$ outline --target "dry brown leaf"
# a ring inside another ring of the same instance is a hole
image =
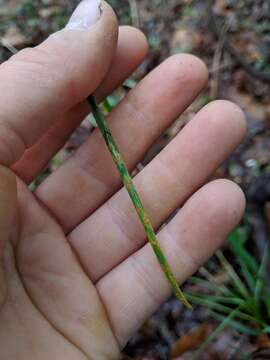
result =
[[[180,50],[185,51],[189,51],[197,48],[202,44],[203,40],[203,36],[194,29],[190,28],[181,28],[174,32],[171,42],[171,46],[172,52],[177,52]]]
[[[256,344],[258,349],[270,349],[270,340],[268,335],[264,334],[260,335],[257,339]]]
[[[63,9],[59,6],[55,5],[56,6],[52,6],[47,8],[43,8],[38,11],[40,12],[38,12],[41,18],[45,19],[49,18],[54,15],[58,12],[62,10]]]
[[[227,16],[231,14],[231,10],[229,6],[228,5],[228,1],[226,0],[217,0],[214,2],[213,9],[213,10],[216,15],[223,16]]]
[[[265,120],[266,116],[270,113],[270,104],[265,104],[260,101],[257,100],[247,92],[237,90],[233,85],[228,88],[228,92],[230,96],[230,100],[231,100],[238,104],[246,113],[250,114],[251,117],[258,120]]]
[[[206,338],[210,332],[212,328],[212,326],[211,325],[207,323],[203,323],[203,324],[179,338],[172,347],[170,353],[171,358],[174,359],[179,356],[186,352],[199,346]]]
[[[22,48],[28,44],[28,40],[27,39],[20,31],[17,26],[11,26],[6,32],[2,38],[1,41],[4,46],[8,46],[11,45],[15,47],[16,48]]]

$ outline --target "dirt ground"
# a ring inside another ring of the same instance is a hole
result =
[[[147,36],[150,46],[150,53],[128,83],[133,85],[166,58],[173,54],[187,52],[199,56],[208,66],[210,73],[209,84],[201,96],[162,136],[148,152],[138,169],[148,163],[185,125],[199,109],[210,101],[221,98],[232,100],[241,106],[247,116],[248,130],[245,141],[227,161],[213,174],[213,178],[225,177],[233,180],[241,186],[247,197],[246,221],[248,222],[248,248],[260,263],[265,245],[269,238],[268,229],[270,219],[270,0],[109,0],[117,13],[120,24],[131,24],[142,29]],[[218,324],[203,306],[196,306],[193,312],[186,310],[173,296],[141,329],[131,340],[124,351],[123,359],[151,360],[162,359],[193,359],[194,349],[201,345]],[[21,49],[27,46],[35,46],[51,33],[61,28],[77,2],[73,0],[50,0],[30,1],[0,0],[0,40],[4,46],[0,47],[0,62],[4,61],[10,57],[10,52],[5,46]],[[267,336],[262,345],[262,338],[249,336],[226,327],[199,357],[203,360],[256,359],[270,359],[270,342]],[[67,143],[65,147],[45,170],[38,182],[51,172],[75,150],[89,134],[89,128],[84,122]],[[111,97],[112,102],[124,93],[124,88]],[[187,283],[186,288],[194,289],[194,285]],[[196,285],[196,291],[201,291],[200,285]],[[236,259],[230,258],[233,264]]]

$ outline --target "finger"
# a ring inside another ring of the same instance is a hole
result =
[[[0,166],[0,307],[5,299],[6,292],[4,270],[5,264],[5,256],[4,254],[8,239],[11,234],[11,228],[16,233],[16,225],[15,221],[17,196],[16,185],[16,179],[13,173],[8,169],[4,167]]]
[[[73,132],[89,112],[90,110],[86,102],[77,105],[62,115],[52,127],[44,134],[40,140],[29,149],[25,151],[23,156],[12,168],[18,175],[22,179],[27,183],[31,182],[47,164],[48,162],[64,144]],[[137,29],[127,26],[122,26],[119,30],[119,35],[117,48],[115,56],[113,60],[112,65],[106,77],[95,93],[99,101],[109,94],[123,82],[136,68],[144,58],[148,49],[146,40],[143,34]]]
[[[116,87],[120,86],[127,77],[135,70],[145,57],[148,51],[148,45],[147,40],[144,34],[136,28],[128,26],[121,26],[119,29],[119,33],[118,44],[115,57],[114,57],[110,71],[96,91],[95,94],[98,99],[102,99],[113,91]]]
[[[206,83],[207,73],[205,66],[200,60],[190,55],[173,56],[166,61],[145,78],[138,86],[129,93],[123,102],[110,114],[109,119],[113,133],[125,157],[128,166],[131,170],[141,158],[154,140],[170,125],[198,94]],[[40,199],[57,218],[67,232],[71,230],[84,219],[119,188],[120,184],[119,176],[98,130],[93,133],[89,139],[65,165],[44,181],[38,189],[37,194]],[[72,200],[73,212],[69,212],[69,205]]]
[[[117,25],[115,17],[110,7],[102,2],[102,13],[96,24],[87,28],[86,25],[92,14],[89,10],[93,5],[99,2],[87,0],[82,2],[84,12],[81,22],[85,27],[81,30],[75,30],[65,29],[48,38],[45,42],[35,48],[23,50],[1,65],[0,70],[0,163],[10,165],[17,161],[26,149],[35,143],[52,125],[64,113],[82,101],[95,90],[104,78],[108,70],[115,51],[117,36]],[[76,24],[80,23],[77,10],[75,20]],[[85,5],[90,6],[89,9]]]
[[[139,174],[135,178],[135,185],[142,199],[143,203],[155,229],[158,229],[171,213],[183,204],[186,199],[207,180],[209,176],[229,155],[239,143],[245,134],[245,121],[242,111],[235,105],[226,101],[217,101],[210,104],[200,111],[195,117],[165,149]],[[137,215],[125,189],[121,189],[93,214],[69,234],[69,240],[86,271],[93,281],[97,281],[102,276],[143,245],[146,239],[144,230],[140,223]]]
[[[244,209],[244,196],[240,189],[234,184],[226,180],[219,180],[205,186],[192,197],[175,217],[158,235],[165,254],[179,283],[182,283],[206,261],[221,244],[226,236],[239,221]],[[149,243],[114,269],[98,282],[97,287],[102,300],[107,309],[110,320],[121,348],[125,345],[129,338],[142,324],[167,298],[171,294],[171,289],[157,261]]]

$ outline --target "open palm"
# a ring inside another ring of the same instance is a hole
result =
[[[0,344],[1,360],[86,359],[116,359],[132,334],[169,296],[171,290],[155,258],[127,194],[121,186],[119,177],[99,133],[96,129],[77,152],[61,167],[43,182],[33,195],[26,185],[35,178],[89,111],[84,99],[94,91],[100,100],[127,77],[144,57],[147,49],[144,38],[136,29],[121,27],[117,43],[117,25],[111,9],[104,3],[102,17],[91,30],[77,31],[61,31],[36,48],[22,51],[0,67],[0,209],[0,252],[2,263],[0,274]],[[239,221],[244,207],[243,195],[236,185],[226,180],[220,180],[204,185],[209,176],[240,142],[245,130],[243,115],[239,108],[229,102],[219,101],[206,106],[156,158],[135,177],[135,184],[157,230],[174,210],[181,207],[181,211],[159,232],[158,237],[176,276],[180,283],[196,270],[218,247],[226,235]],[[206,84],[207,72],[201,61],[191,55],[179,55],[169,59],[147,76],[119,105],[108,117],[112,130],[130,169],[134,168],[149,147],[192,101]]]

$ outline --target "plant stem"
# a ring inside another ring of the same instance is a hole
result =
[[[192,308],[191,304],[188,302],[180,288],[176,279],[172,272],[165,256],[157,239],[149,218],[145,211],[139,196],[134,186],[133,182],[126,165],[121,155],[117,145],[112,135],[105,117],[99,108],[93,95],[90,95],[87,100],[91,106],[93,115],[106,143],[114,162],[117,167],[123,183],[133,203],[137,213],[144,227],[148,240],[150,243],[162,269],[165,275],[172,287],[176,296],[183,304],[189,308]]]

